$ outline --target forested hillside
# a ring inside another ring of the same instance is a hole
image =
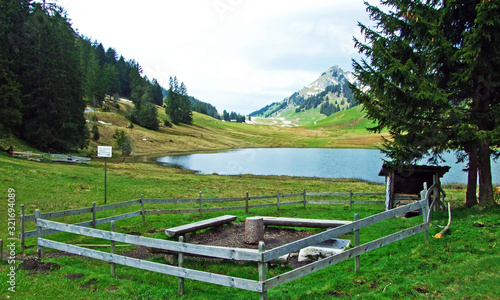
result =
[[[139,63],[133,59],[126,59],[113,48],[105,48],[101,43],[79,35],[72,27],[64,9],[54,4],[35,3],[29,0],[0,1],[0,83],[0,138],[13,134],[40,149],[46,150],[63,151],[87,147],[91,132],[95,136],[98,130],[95,124],[90,130],[84,117],[85,106],[100,108],[107,97],[115,102],[121,97],[129,99],[134,103],[134,109],[126,116],[131,122],[156,131],[160,122],[156,105],[164,105],[163,88],[156,79],[150,79],[143,75],[143,70]],[[174,103],[180,107],[192,108],[188,97],[181,97]],[[168,115],[166,122],[173,119],[177,122],[176,116]],[[175,107],[171,107],[166,110],[174,113],[179,110]],[[179,121],[189,123],[189,117]],[[187,96],[185,86],[183,92]]]

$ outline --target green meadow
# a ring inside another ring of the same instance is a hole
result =
[[[453,206],[451,233],[440,239],[430,238],[429,244],[425,244],[423,233],[373,251],[361,256],[361,270],[354,273],[354,260],[346,261],[269,291],[268,299],[413,299],[430,298],[453,299],[497,299],[500,294],[500,280],[498,274],[500,267],[500,252],[498,244],[500,221],[500,208],[477,206],[470,209],[463,208],[464,186],[453,185],[444,187]],[[7,299],[257,299],[259,294],[190,280],[186,280],[184,297],[179,297],[177,291],[177,278],[118,265],[116,278],[111,277],[108,263],[76,256],[57,255],[57,251],[47,249],[48,257],[41,261],[53,267],[46,270],[25,270],[19,267],[24,260],[33,258],[36,253],[36,239],[27,239],[26,256],[18,255],[16,259],[16,293],[11,293],[6,278],[0,282],[1,297]],[[107,162],[108,203],[116,203],[139,198],[143,195],[149,198],[197,198],[201,190],[204,197],[243,197],[247,191],[251,196],[280,193],[315,192],[384,192],[384,185],[361,181],[275,176],[235,176],[195,175],[190,172],[137,161],[133,163],[117,157]],[[27,215],[33,213],[37,209],[46,212],[88,207],[95,201],[100,206],[104,201],[104,163],[102,159],[93,159],[91,165],[74,165],[43,163],[11,158],[5,154],[0,154],[0,183],[6,200],[9,187],[15,189],[16,213],[24,204]],[[308,205],[306,209],[299,205],[282,207],[279,212],[274,208],[253,209],[246,215],[244,210],[229,212],[238,216],[237,222],[243,221],[246,217],[256,215],[352,220],[355,212],[362,218],[383,211],[383,205],[354,205],[352,212],[347,205]],[[124,233],[136,232],[144,236],[167,239],[162,229],[199,220],[199,214],[179,215],[148,215],[144,225],[140,217],[117,222],[117,231]],[[257,264],[204,261],[188,258],[185,265],[195,269],[256,280]],[[388,220],[361,231],[361,242],[364,243],[418,224],[422,218]],[[54,240],[74,244],[102,244],[104,241],[60,233],[48,237]],[[435,212],[432,217],[430,235],[438,233],[448,220],[446,212]],[[72,223],[91,219],[90,214],[59,219],[55,221]],[[275,276],[289,270],[278,267],[268,269],[268,277]],[[138,210],[137,208],[124,209],[103,213],[101,217]],[[5,260],[0,265],[0,274],[7,274],[11,265]],[[204,213],[202,218],[210,218],[226,213]],[[1,216],[7,215],[7,201],[0,208]],[[165,263],[163,256],[149,258],[156,262]],[[2,229],[1,237],[5,242],[8,237],[6,230]],[[97,228],[109,231],[109,223]],[[130,251],[131,247],[120,247],[118,251]],[[34,230],[34,224],[27,224],[26,230]],[[352,234],[342,237],[353,240]]]

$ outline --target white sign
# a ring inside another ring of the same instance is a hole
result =
[[[97,156],[100,157],[112,157],[112,147],[110,146],[98,146],[97,151]]]

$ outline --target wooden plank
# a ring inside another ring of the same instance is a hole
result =
[[[327,228],[336,227],[352,223],[352,221],[334,220],[312,219],[294,218],[272,217],[260,217],[264,220],[264,225],[286,226],[297,227],[306,227],[323,228]]]
[[[213,212],[226,211],[243,210],[245,209],[245,206],[235,206],[231,207],[227,207],[209,208],[203,209],[203,212]]]
[[[261,257],[258,253],[251,251],[251,249],[209,246],[185,243],[180,243],[172,241],[143,237],[95,229],[40,219],[36,222],[41,226],[46,227],[60,231],[82,235],[129,244],[139,245],[148,247],[157,248],[174,252],[181,252],[196,255],[232,260],[255,261],[259,261]]]
[[[131,218],[142,215],[142,213],[141,211],[137,211],[135,212],[129,213],[100,219],[96,220],[96,225],[99,225],[109,223],[112,221],[117,221]]]
[[[120,215],[96,220],[96,225],[100,225],[102,224],[109,223],[113,220],[117,221],[138,216],[141,215],[141,211],[137,211],[139,212],[136,212]],[[75,225],[85,227],[89,227],[93,225],[93,221],[84,221],[86,222],[82,222],[74,224]],[[49,229],[43,229],[43,234],[46,235],[52,234],[60,232],[59,230]],[[28,231],[30,232],[25,232],[24,237],[26,238],[35,237],[36,235],[36,231]]]
[[[44,239],[39,239],[38,241],[39,245],[70,253],[101,260],[112,263],[119,264],[144,270],[200,281],[228,287],[232,287],[257,292],[262,292],[262,284],[256,281],[223,275],[194,270],[147,261],[109,253],[75,246]]]
[[[55,212],[43,213],[41,214],[41,218],[44,219],[51,219],[60,217],[64,217],[78,215],[89,213],[92,213],[92,207],[87,207],[89,208],[84,208],[68,210]],[[26,215],[24,218],[25,222],[35,221],[36,220],[34,213],[33,215]]]
[[[50,229],[43,229],[42,231],[43,235],[47,235],[56,233],[60,232],[60,230]],[[92,221],[84,221],[86,222],[75,223],[74,225],[85,227],[91,227],[92,225]],[[25,232],[25,238],[37,237],[36,236],[36,229],[35,231],[31,231]]]
[[[292,193],[290,194],[281,194],[278,196],[283,197],[290,197],[303,196],[303,193]]]
[[[246,197],[231,197],[227,198],[203,198],[203,202],[211,203],[220,202],[230,202],[241,201],[245,201],[246,199]]]
[[[294,205],[297,204],[303,204],[303,203],[302,199],[301,201],[285,202],[280,202],[280,206]]]
[[[98,206],[97,205],[96,212],[98,212],[110,210],[126,207],[134,205],[140,204],[140,199],[134,199],[136,200],[131,200],[129,201],[111,204]]]
[[[331,200],[333,201],[324,200],[326,201],[309,201],[306,203],[311,204],[350,204],[350,202],[348,201],[337,200],[339,201]],[[358,201],[354,200],[353,202],[352,200],[352,204],[360,204],[358,205],[365,204],[384,204],[385,202],[386,201],[366,200]]]
[[[268,195],[266,196],[255,196],[249,197],[249,200],[253,200],[266,199],[273,199],[277,197],[277,195]]]
[[[173,209],[169,210],[146,210],[145,213],[147,215],[152,215],[171,214],[192,213],[196,213],[199,212],[199,209]]]
[[[417,234],[423,232],[428,229],[429,225],[427,223],[421,224],[388,236],[376,240],[359,246],[346,251],[313,263],[267,280],[264,284],[264,290],[268,290],[294,280],[315,272],[335,264],[349,259],[392,243]]]
[[[171,204],[190,203],[197,203],[199,202],[199,198],[193,199],[151,199],[145,198],[143,199],[144,203],[155,204]]]
[[[349,193],[306,193],[306,196],[348,196],[351,194]]]
[[[385,196],[385,193],[353,193],[354,196]]]
[[[212,227],[229,223],[237,219],[237,216],[227,215],[223,216],[200,221],[176,227],[170,228],[165,230],[166,234],[170,237],[172,237],[176,235],[180,235],[186,233],[191,232],[202,229]]]
[[[318,204],[322,205],[324,204],[328,205],[335,204],[349,204],[349,201],[343,200],[333,200],[329,201],[329,200],[320,201],[316,201],[312,200],[307,202],[309,204]]]
[[[264,252],[263,257],[264,261],[267,262],[276,259],[281,256],[289,253],[298,252],[300,249],[343,235],[376,223],[399,216],[407,212],[419,209],[425,204],[425,200],[414,203],[387,211],[344,225],[326,231],[280,247]]]

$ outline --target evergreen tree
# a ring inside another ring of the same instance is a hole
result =
[[[5,134],[9,134],[14,129],[20,125],[22,120],[21,107],[21,97],[20,86],[15,79],[15,75],[7,69],[6,65],[0,59],[0,139]]]
[[[169,83],[169,89],[167,98],[166,113],[169,116],[172,123],[177,125],[181,123],[182,118],[180,114],[180,108],[179,110],[180,103],[178,91],[178,87],[176,87],[176,80],[175,80],[171,77],[170,76]]]
[[[131,86],[130,71],[132,67],[129,62],[127,62],[123,56],[121,56],[117,63],[117,67],[120,79],[120,84],[121,92],[120,94],[124,97],[130,97],[131,93]]]
[[[162,106],[163,104],[163,95],[162,88],[156,79],[153,79],[152,84],[152,93],[153,103],[157,105]]]
[[[158,116],[157,109],[153,101],[153,86],[149,84],[146,88],[146,90],[142,97],[141,102],[140,100],[140,105],[136,105],[137,114],[136,116],[138,124],[146,128],[154,130],[158,130],[159,126]]]
[[[363,103],[367,116],[378,121],[372,130],[379,131],[386,127],[394,139],[385,142],[386,153],[396,165],[411,163],[430,153],[433,162],[439,161],[441,152],[451,149],[465,150],[469,158],[468,206],[475,203],[476,174],[479,168],[480,188],[480,202],[493,202],[490,160],[491,154],[500,143],[498,90],[495,83],[500,81],[499,65],[500,37],[495,33],[500,27],[500,5],[493,1],[400,1],[390,0],[382,3],[391,7],[390,13],[367,3],[371,18],[377,22],[375,29],[359,24],[367,42],[356,41],[356,45],[369,59],[354,63],[355,72],[359,80],[370,89],[365,91],[351,84],[356,99]]]
[[[0,43],[0,136],[11,132],[20,126],[22,118],[21,109],[21,84],[19,83],[17,74],[20,74],[20,59],[21,61],[20,51],[23,45],[26,27],[26,21],[29,15],[29,1],[11,1],[1,0],[0,5]]]
[[[192,124],[193,120],[193,116],[191,108],[191,105],[189,97],[187,93],[187,89],[183,82],[181,85],[179,89],[179,94],[181,103],[180,104],[181,122],[187,124]]]
[[[22,136],[27,140],[39,148],[45,149],[68,150],[75,147],[81,148],[87,145],[89,136],[88,130],[83,114],[85,106],[82,95],[82,78],[80,66],[79,53],[76,44],[77,37],[71,27],[62,10],[56,6],[44,10],[40,4],[34,2],[26,23],[27,28],[20,51],[20,66],[19,81],[22,86],[23,117]]]
[[[191,107],[191,102],[189,97],[187,93],[187,90],[183,82],[179,87],[177,77],[170,77],[169,84],[169,89],[167,99],[166,113],[170,118],[172,123],[177,125],[181,123],[192,124],[193,118]]]

